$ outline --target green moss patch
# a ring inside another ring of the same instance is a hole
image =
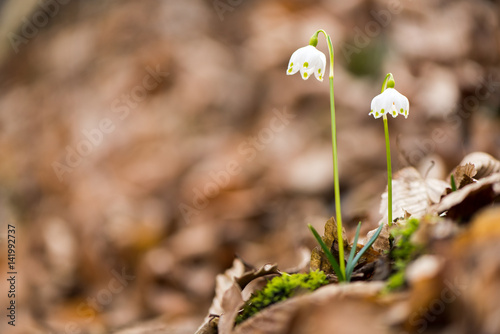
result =
[[[242,310],[236,319],[236,324],[238,324],[249,318],[263,309],[271,305],[285,300],[292,297],[298,293],[305,291],[313,291],[324,285],[328,284],[329,282],[325,274],[321,271],[313,271],[306,274],[283,274],[270,280],[264,288],[255,292],[252,296],[245,304]]]

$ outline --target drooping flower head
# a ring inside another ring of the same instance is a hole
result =
[[[388,121],[386,114],[389,113],[394,117],[401,113],[407,119],[409,112],[409,102],[407,98],[395,89],[394,90],[395,82],[392,73],[388,73],[383,82],[380,94],[373,98],[371,104],[371,112],[368,114],[378,118],[383,117],[384,130],[386,145],[387,167],[388,188],[387,189],[387,222],[390,227],[392,224],[392,206],[393,202],[392,197],[392,170],[390,144],[389,136]]]
[[[309,45],[304,47],[300,48],[293,53],[290,59],[287,71],[287,75],[292,75],[296,73],[300,70],[301,76],[305,81],[311,76],[312,72],[319,81],[323,81],[324,74],[326,65],[326,56],[313,45]]]
[[[407,118],[409,113],[409,103],[408,99],[394,88],[394,80],[389,80],[387,83],[387,88],[380,94],[373,98],[371,105],[371,111],[368,115],[372,115],[376,118],[378,118],[388,113],[389,113],[395,118],[399,113]]]

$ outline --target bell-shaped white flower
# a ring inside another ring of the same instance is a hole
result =
[[[308,45],[308,46],[300,48],[293,53],[290,59],[287,71],[287,75],[292,75],[296,73],[300,70],[301,75],[304,80],[307,80],[313,72],[315,76],[319,81],[323,81],[324,74],[326,65],[326,58],[324,54],[312,45]]]
[[[395,118],[399,113],[407,118],[409,113],[409,102],[407,98],[403,95],[393,88],[387,88],[384,92],[374,97],[371,103],[371,111],[368,115],[372,115],[376,118],[382,117],[385,114],[389,113]]]

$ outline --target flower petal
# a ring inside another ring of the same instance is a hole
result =
[[[369,114],[369,115],[373,115],[375,117],[373,118],[378,118],[382,117],[383,113],[379,112],[380,111],[375,111],[372,109],[370,113]]]
[[[324,54],[320,51],[318,49],[318,53],[314,62],[314,74],[316,78],[320,81],[323,81],[323,79],[325,72],[326,62],[326,58]]]
[[[371,111],[368,115],[372,115],[376,118],[380,117],[385,114],[389,112],[394,118],[399,114],[405,115],[405,119],[408,115],[409,107],[409,102],[407,98],[403,95],[393,88],[387,88],[384,92],[378,95],[372,100],[371,107]]]
[[[300,69],[300,72],[303,79],[306,80],[310,77],[314,70],[315,69],[310,67],[306,68],[304,67]]]
[[[383,94],[380,94],[378,95],[372,99],[371,106],[371,111],[369,114],[373,115],[376,118],[382,117],[385,114],[390,110],[385,106],[384,105],[384,96],[381,95]]]
[[[304,54],[302,48],[296,50],[292,55],[289,62],[287,71],[287,75],[292,75],[296,73],[300,70],[301,66],[300,64],[303,62]]]
[[[287,75],[291,75],[296,73],[300,71],[302,79],[306,80],[314,73],[316,78],[321,81],[323,80],[324,73],[326,65],[326,58],[324,54],[315,47],[310,45],[297,49],[291,56],[287,70]]]
[[[395,107],[399,114],[403,115],[406,119],[408,117],[409,111],[409,102],[407,98],[404,95],[400,94],[401,96],[395,104]]]

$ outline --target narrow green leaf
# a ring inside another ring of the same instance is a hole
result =
[[[345,281],[345,280],[344,276],[343,276],[339,265],[332,254],[329,249],[323,241],[321,237],[311,224],[308,224],[308,226],[317,241],[326,255],[328,260],[332,266],[332,267],[338,278],[339,282],[341,282]]]
[[[452,173],[451,176],[451,186],[452,192],[456,191],[457,189],[454,175]]]
[[[347,262],[346,273],[346,281],[350,282],[350,277],[353,270],[356,264],[352,262],[355,255],[355,252],[357,248],[357,243],[359,236],[361,224],[361,222],[359,222],[356,232],[351,249],[349,257]]]
[[[370,240],[367,243],[358,253],[354,259],[353,262],[353,267],[358,262],[361,257],[372,245],[376,240],[381,232],[381,231],[383,227],[383,223],[382,223],[377,230]]]

